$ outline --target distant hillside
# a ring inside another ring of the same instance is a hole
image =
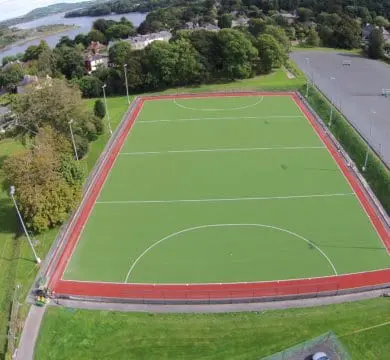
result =
[[[15,18],[5,20],[0,22],[0,26],[12,26],[23,23],[31,21],[50,15],[58,13],[70,11],[78,9],[82,9],[88,7],[98,4],[106,2],[108,0],[90,0],[88,1],[84,1],[77,3],[63,3],[55,4],[44,7],[38,8],[31,11],[25,15]]]

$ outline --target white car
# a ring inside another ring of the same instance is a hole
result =
[[[312,360],[330,360],[330,359],[326,353],[322,352],[318,352],[316,353],[312,356]]]

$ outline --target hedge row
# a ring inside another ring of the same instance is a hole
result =
[[[364,163],[367,150],[367,145],[360,135],[338,111],[334,107],[332,125],[330,129],[333,134],[343,147],[357,166],[361,169]],[[370,149],[369,154],[367,168],[362,174],[383,206],[386,212],[390,215],[390,172],[374,152]],[[323,120],[328,124],[331,103],[316,89],[311,86],[307,100],[310,105]],[[300,90],[301,95],[305,97],[306,90],[306,86],[302,86]]]

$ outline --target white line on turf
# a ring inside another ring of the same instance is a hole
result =
[[[304,119],[306,118],[302,115],[271,115],[267,116],[262,116],[232,117],[215,117],[193,118],[172,119],[150,120],[146,120],[138,121],[137,123],[148,123],[171,122],[176,122],[197,121],[220,120],[235,120],[258,119]]]
[[[302,236],[289,230],[275,226],[262,224],[233,224],[230,223],[226,224],[215,224],[203,225],[187,228],[171,234],[157,241],[151,245],[140,254],[132,264],[127,274],[125,280],[126,284],[132,272],[139,261],[152,249],[161,243],[178,235],[189,232],[201,229],[209,228],[228,227],[257,227],[266,228],[286,233],[306,242],[318,251],[327,261],[330,265],[334,274],[338,275],[337,271],[333,263],[323,250],[320,249],[316,244]]]
[[[204,111],[228,111],[241,110],[257,106],[260,103],[264,100],[264,96],[259,96],[257,101],[255,103],[239,107],[231,108],[209,108],[211,109],[203,108],[195,108],[186,106],[179,103],[176,99],[175,97],[173,100],[174,104],[179,107],[187,110]]]
[[[221,152],[243,152],[258,151],[281,150],[302,150],[323,149],[326,147],[322,146],[313,146],[311,147],[264,147],[242,148],[226,148],[204,149],[180,150],[155,151],[137,152],[122,152],[121,155],[139,155],[160,154],[166,154],[189,153],[198,153]]]
[[[320,194],[304,195],[282,196],[258,197],[248,197],[226,198],[217,198],[195,199],[186,199],[164,200],[135,200],[101,201],[97,201],[96,204],[142,204],[165,203],[187,203],[210,202],[220,202],[247,201],[270,200],[288,199],[321,198],[331,197],[352,196],[356,195],[353,193],[336,193],[332,194]]]

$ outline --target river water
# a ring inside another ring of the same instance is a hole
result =
[[[26,23],[16,25],[16,27],[23,29],[35,28],[44,25],[62,24],[69,25],[75,25],[79,27],[71,29],[39,39],[26,42],[20,45],[11,46],[5,50],[0,50],[0,62],[3,57],[17,54],[23,52],[31,45],[38,45],[41,40],[45,40],[51,47],[54,47],[62,36],[67,36],[72,38],[81,33],[86,33],[90,31],[94,21],[99,18],[103,18],[118,21],[121,17],[125,17],[132,22],[135,26],[139,26],[141,22],[146,18],[146,14],[140,13],[132,13],[117,15],[108,15],[100,17],[88,17],[66,18],[64,17],[65,13],[59,13],[42,18]]]

